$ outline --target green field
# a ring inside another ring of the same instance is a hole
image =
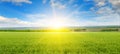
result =
[[[75,32],[1,32],[0,35],[0,54],[120,54],[120,33],[118,32],[88,32],[84,33],[86,32],[80,32],[82,33],[78,32],[79,33]]]

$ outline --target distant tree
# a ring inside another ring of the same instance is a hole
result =
[[[86,31],[86,29],[74,29],[75,32],[81,32]]]
[[[100,31],[119,31],[119,29],[103,29]]]

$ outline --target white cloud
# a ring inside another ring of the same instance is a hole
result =
[[[94,0],[95,4],[96,2],[95,7],[90,8],[93,10],[91,11],[95,11],[95,12],[98,16],[95,17],[93,22],[92,20],[91,23],[91,24],[100,25],[120,25],[120,14],[119,16],[120,12],[120,0]]]
[[[120,0],[94,0],[95,3],[96,3],[96,7],[94,7],[99,9],[99,8],[103,8],[103,7],[109,7],[114,10],[113,11],[117,13],[120,14]],[[100,7],[98,8],[98,7]]]
[[[96,18],[95,19],[95,20],[100,21],[113,22],[120,22],[120,16],[117,14],[109,14],[111,15],[100,16]]]
[[[68,16],[58,13],[56,17],[58,18],[54,18],[51,13],[51,15],[47,14],[49,15],[39,14],[40,13],[36,14],[28,14],[27,17],[30,21],[31,18],[32,20],[31,19],[32,26],[36,27],[35,26],[39,27],[42,26],[53,26],[51,25],[55,26],[53,25],[58,23],[59,26],[59,23],[63,25],[61,26],[78,26],[80,24],[78,22],[80,21],[75,20],[77,19],[72,18],[69,16]]]
[[[95,2],[96,4],[97,2],[96,6],[100,7],[106,5],[105,1],[106,3],[106,0],[94,0]]]
[[[109,0],[110,3],[115,6],[119,6],[120,8],[119,4],[120,6],[120,0]]]
[[[105,4],[105,2],[101,1],[103,2],[100,2],[96,5],[99,6],[104,6]]]
[[[114,10],[113,10],[109,7],[101,7],[103,8],[99,8],[96,12],[97,12],[97,14],[105,15],[109,15],[115,13]]]
[[[0,17],[0,27],[19,27],[30,26],[30,23],[29,22],[20,20],[16,18],[8,18],[1,16]]]
[[[36,19],[47,18],[47,15],[45,14],[30,14],[26,15],[26,17],[32,19]]]
[[[26,3],[31,4],[33,2],[29,0],[0,0],[0,2],[11,2],[17,4],[17,5],[22,3]]]
[[[109,25],[120,25],[120,21],[118,20],[120,20],[120,16],[117,14],[112,14],[109,16],[103,16],[97,17],[92,20],[87,20],[80,18],[82,19],[78,18],[80,19],[78,20],[74,18],[69,18],[68,16],[68,18],[65,16],[58,16],[58,18],[53,18],[49,16],[48,17],[40,18],[38,16],[40,15],[38,14],[39,15],[36,14],[32,16],[30,15],[29,14],[29,19],[33,19],[33,21],[27,22],[29,21],[25,21],[15,18],[8,18],[1,16],[0,17],[0,27],[31,27],[29,26],[34,27],[51,26],[55,23],[57,23],[59,20],[61,22],[63,23],[63,26],[94,26]],[[53,21],[55,20],[53,19],[57,19],[58,21]],[[36,17],[37,17],[39,18],[33,18]]]
[[[64,9],[66,6],[59,3],[56,3],[52,4],[52,8],[53,7],[60,9]]]
[[[113,17],[113,15],[109,16],[104,16],[96,17],[93,19],[89,20],[81,19],[78,21],[75,22],[79,25],[77,26],[108,26],[112,25],[110,26],[115,25],[120,25],[120,21],[118,20],[120,20],[120,16],[115,14]],[[115,17],[116,17],[116,18],[115,19]]]
[[[101,15],[97,16],[87,19],[84,17],[81,16],[85,15],[86,16],[90,16],[95,15],[91,13],[90,15],[90,12],[80,12],[78,18],[77,16],[78,20],[76,19],[77,20],[76,23],[80,26],[105,26],[109,25],[107,26],[112,25],[120,25],[120,15],[119,14],[110,12],[111,13],[105,13],[108,11],[112,11],[108,9],[107,11],[101,10],[99,10],[103,12],[100,13]],[[102,14],[103,14],[104,15],[102,15]],[[75,16],[75,18],[76,18],[76,17]]]
[[[109,1],[112,5],[112,6],[115,11],[115,12],[120,14],[120,0],[109,0]]]
[[[111,15],[101,16],[93,19],[95,19],[95,21],[96,21],[102,25],[120,25],[120,16],[117,14],[109,14]]]
[[[59,0],[51,0],[51,7],[61,9],[65,9],[66,7],[66,5],[61,3]]]

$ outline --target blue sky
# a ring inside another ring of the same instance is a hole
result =
[[[49,26],[97,26],[114,25],[120,25],[120,0],[0,0],[0,27],[31,27]]]

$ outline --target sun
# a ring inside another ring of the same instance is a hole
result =
[[[63,28],[65,23],[64,20],[58,19],[51,19],[49,25],[50,28],[53,29],[59,29]]]

